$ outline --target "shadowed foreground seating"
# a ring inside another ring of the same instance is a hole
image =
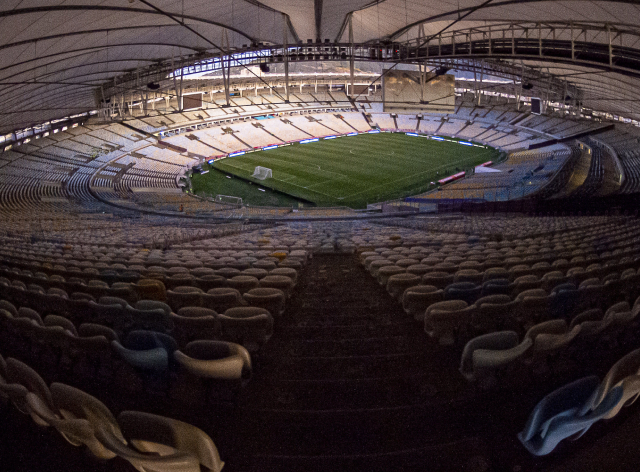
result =
[[[6,362],[4,358],[0,353],[0,407],[3,407],[7,403],[9,399],[8,395],[4,392],[5,388],[8,384],[6,378]]]
[[[175,420],[139,412],[123,412],[118,416],[118,421],[126,438],[124,442],[108,430],[96,429],[96,437],[105,447],[123,459],[129,462],[140,472],[167,472],[171,471],[200,472],[200,460],[196,454],[181,450],[184,439],[176,437],[175,433],[171,430],[171,422],[182,423]],[[211,470],[219,471],[223,464],[220,462],[219,467]],[[191,447],[198,448],[200,444],[194,443]],[[214,457],[220,460],[216,449]],[[197,428],[190,426],[195,429],[206,435]],[[210,464],[215,467],[213,460]]]
[[[0,355],[0,399],[4,402],[11,401],[18,410],[24,414],[28,414],[28,411],[26,401],[26,396],[29,392],[27,388],[19,383],[9,381],[7,370],[7,362]]]
[[[9,396],[16,407],[22,412],[31,415],[35,423],[47,427],[49,423],[42,419],[29,408],[26,397],[29,392],[39,398],[48,409],[54,409],[51,393],[47,385],[37,372],[27,365],[16,359],[12,358],[8,358],[6,362],[6,380],[8,385],[17,384],[24,389],[15,388],[5,391]]]
[[[219,454],[215,445],[208,435],[198,428],[180,421],[147,413],[132,411],[124,411],[118,415],[118,420],[125,437],[137,449],[148,454],[158,454],[165,457],[169,449],[173,449],[173,454],[185,454],[195,459],[195,470],[200,471],[200,464],[212,472],[219,472],[225,464],[220,459]],[[163,470],[152,467],[148,469],[144,465],[142,470]],[[180,470],[188,471],[192,468],[185,468]]]
[[[605,399],[612,389],[619,387],[622,389],[622,396],[620,400],[603,418],[608,419],[613,418],[624,406],[628,406],[634,403],[640,395],[640,349],[636,349],[625,356],[613,365],[601,383],[593,397],[590,401],[589,408],[593,410],[597,408]]]
[[[561,440],[571,437],[577,439],[581,436],[597,421],[605,417],[620,402],[623,392],[622,387],[616,387],[609,391],[604,400],[599,404],[595,410],[585,409],[585,405],[590,406],[589,400],[598,387],[599,381],[596,375],[580,379],[564,386],[549,394],[538,403],[530,415],[524,429],[518,434],[518,438],[528,451],[537,456],[546,455],[553,451]]]
[[[93,455],[101,459],[112,459],[117,455],[104,446],[96,437],[95,431],[102,428],[124,443],[124,439],[116,420],[106,406],[92,396],[72,387],[61,384],[52,384],[52,392],[54,407],[50,406],[38,396],[30,392],[25,398],[32,417],[37,417],[42,421],[53,427],[71,444],[75,446],[86,446]]]
[[[58,410],[49,405],[38,396],[30,392],[24,397],[30,414],[35,421],[43,426],[50,426],[54,428],[71,444],[75,446],[80,446],[86,443],[91,443],[93,439],[100,445],[93,435],[93,428],[87,420],[83,419],[70,418],[68,419],[63,417]],[[115,457],[115,454],[107,452],[105,455],[107,459]]]
[[[105,448],[95,437],[94,430],[99,429],[107,430],[115,436],[124,441],[120,428],[115,418],[104,404],[94,397],[74,387],[60,383],[52,383],[50,388],[54,404],[62,417],[68,420],[85,420],[90,427],[89,434],[76,438],[83,444],[97,457],[103,459],[109,459],[116,456],[113,452]]]

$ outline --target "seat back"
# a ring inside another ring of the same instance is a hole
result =
[[[22,385],[30,392],[35,394],[44,401],[47,407],[53,410],[54,408],[50,390],[45,382],[36,371],[24,363],[14,358],[8,358],[6,361],[6,379],[8,383],[16,383]]]
[[[590,401],[588,408],[593,409],[597,408],[599,404],[603,401],[611,389],[622,384],[627,377],[636,377],[640,372],[640,349],[636,349],[623,357],[613,365],[600,384],[594,396]],[[626,401],[631,397],[627,395]],[[635,392],[636,396],[640,392]]]
[[[155,452],[159,449],[155,445],[168,446],[182,452],[190,454],[197,458],[198,462],[213,472],[219,472],[224,464],[220,459],[216,446],[208,435],[196,427],[180,421],[147,413],[131,411],[124,411],[118,415],[118,421],[126,438],[133,442],[137,448],[146,452]]]
[[[502,331],[482,335],[474,338],[467,342],[463,350],[461,358],[460,371],[466,378],[471,379],[473,376],[473,352],[479,349],[498,350],[510,349],[517,345],[519,340],[517,333],[512,331]]]
[[[522,441],[529,441],[536,435],[540,433],[541,428],[545,422],[557,415],[574,408],[581,408],[594,393],[600,382],[597,376],[588,376],[570,383],[552,392],[546,396],[535,406],[519,436]]]

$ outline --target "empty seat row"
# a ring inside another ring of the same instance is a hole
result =
[[[640,297],[632,308],[625,302],[613,305],[604,314],[600,309],[589,310],[577,316],[569,323],[562,319],[550,320],[530,327],[521,340],[516,331],[499,331],[486,334],[473,338],[466,344],[461,358],[460,371],[467,380],[481,383],[485,387],[495,384],[499,375],[522,368],[526,365],[539,372],[547,371],[550,367],[549,363],[551,358],[563,353],[567,355],[572,345],[578,345],[577,349],[581,352],[603,348],[603,343],[618,344],[636,335],[639,327]]]
[[[122,411],[117,417],[98,399],[74,387],[60,383],[53,383],[49,386],[33,369],[19,360],[0,356],[0,400],[9,401],[21,412],[30,416],[37,425],[57,431],[69,444],[86,449],[91,455],[100,460],[108,460],[119,457],[127,461],[138,470],[199,472],[203,470],[219,472],[224,466],[217,449],[210,437],[201,429],[178,420],[137,411]]]
[[[234,397],[238,389],[251,378],[252,364],[249,352],[241,345],[234,342],[210,339],[195,339],[180,348],[172,336],[154,331],[135,330],[122,337],[105,326],[94,324],[83,324],[77,328],[65,318],[49,315],[43,320],[32,310],[23,307],[10,313],[11,306],[4,302],[0,311],[0,334],[5,348],[57,371],[73,372],[93,380],[114,381],[129,390],[148,389],[166,391],[170,394],[191,391],[192,395],[206,387],[213,387],[222,395]],[[265,330],[258,332],[257,325],[270,330],[268,313],[255,308],[252,313],[242,319],[226,315],[228,337],[240,340],[250,347],[258,345],[264,341]],[[220,381],[217,385],[212,386],[210,380]],[[210,381],[205,385],[200,385],[201,380]],[[250,322],[251,330],[245,329]]]

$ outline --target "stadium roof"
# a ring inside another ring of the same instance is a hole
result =
[[[289,44],[312,39],[348,42],[351,22],[354,42],[396,41],[401,42],[455,32],[459,37],[477,38],[493,34],[498,37],[518,36],[543,40],[552,48],[551,40],[581,41],[584,49],[598,43],[611,51],[611,68],[592,65],[587,61],[571,57],[562,62],[544,57],[514,57],[506,59],[545,69],[583,88],[583,103],[587,106],[640,120],[637,92],[640,88],[640,70],[636,73],[632,67],[616,68],[620,54],[640,57],[640,7],[635,1],[445,0],[150,0],[4,0],[0,9],[0,101],[0,130],[5,132],[54,118],[86,111],[96,107],[96,87],[132,70],[143,69],[162,60],[196,54],[220,54],[220,48],[242,48],[253,43],[282,44],[285,32]]]

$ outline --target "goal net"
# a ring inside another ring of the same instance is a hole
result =
[[[264,180],[268,178],[272,178],[272,170],[268,168],[260,166],[256,166],[253,174],[252,177],[257,179],[260,180]]]
[[[238,205],[242,205],[242,198],[240,197],[230,196],[217,194],[215,198],[215,202],[222,203]]]

